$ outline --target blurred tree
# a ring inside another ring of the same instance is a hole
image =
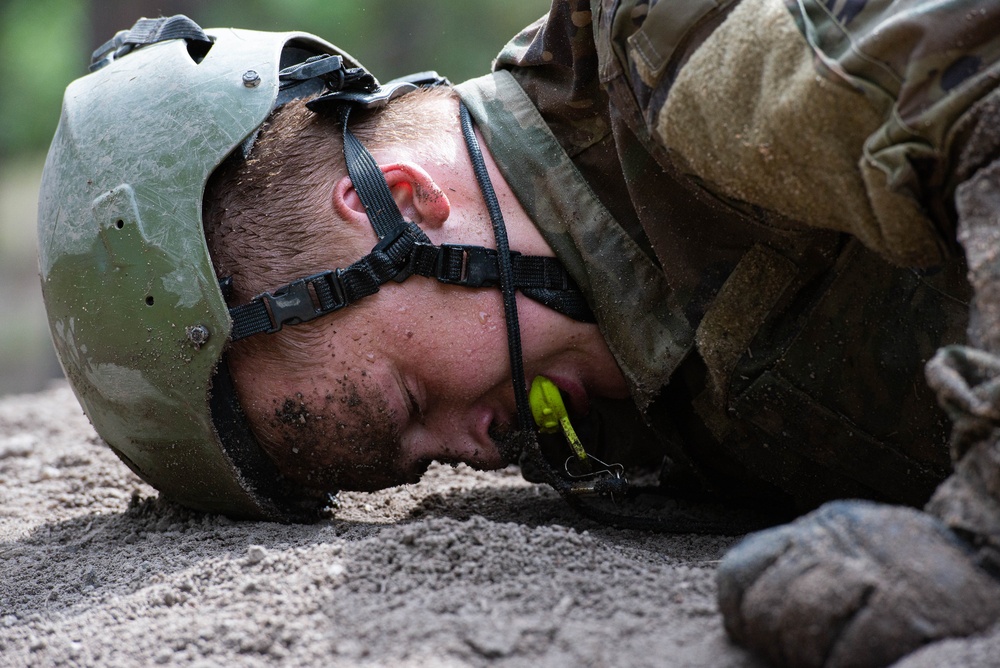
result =
[[[9,155],[46,146],[51,137],[58,119],[63,90],[69,81],[85,72],[85,64],[79,56],[87,47],[80,27],[87,25],[83,0],[6,0],[0,8],[3,18],[0,24],[0,115],[0,160]]]

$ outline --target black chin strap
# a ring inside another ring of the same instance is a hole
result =
[[[526,256],[509,251],[503,234],[504,251],[475,246],[450,244],[434,245],[417,225],[403,219],[384,177],[373,157],[348,128],[351,105],[344,104],[339,112],[343,130],[345,159],[349,175],[379,240],[370,253],[346,268],[322,272],[301,278],[267,293],[260,294],[249,302],[229,309],[233,324],[231,339],[235,341],[255,335],[275,333],[285,325],[299,324],[333,312],[379,291],[380,286],[390,280],[401,281],[414,274],[433,278],[443,283],[473,288],[503,286],[506,280],[508,287],[578,321],[594,323],[594,317],[582,294],[560,262],[554,257]],[[510,267],[506,272],[501,266],[501,258],[509,258]]]
[[[344,104],[339,107],[339,116],[342,129],[342,139],[346,166],[356,192],[377,235],[380,240],[402,228],[407,224],[397,206],[382,172],[373,157],[349,129],[348,122],[352,106],[348,104]],[[420,232],[423,241],[429,243],[427,237]]]
[[[460,107],[461,127],[476,178],[487,207],[495,238],[499,263],[499,286],[502,294],[513,388],[517,412],[518,431],[524,435],[534,435],[535,430],[531,420],[531,413],[525,379],[511,252],[509,247],[504,219],[489,176],[467,107],[461,102]]]

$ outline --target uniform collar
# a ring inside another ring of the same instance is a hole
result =
[[[456,89],[470,111],[500,171],[539,230],[584,293],[596,315],[601,332],[624,375],[637,406],[644,412],[693,346],[693,330],[675,301],[664,275],[605,208],[547,126],[537,109],[510,73],[501,71],[462,83]]]

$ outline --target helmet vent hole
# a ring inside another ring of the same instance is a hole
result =
[[[145,303],[149,306],[153,306],[154,302],[155,301],[153,296],[151,295],[147,295],[145,299]]]
[[[187,39],[187,51],[189,55],[196,64],[200,64],[212,47],[212,42],[200,41],[202,40]]]
[[[118,229],[123,229],[124,225],[124,220],[120,219],[117,219],[115,223],[115,227]]]

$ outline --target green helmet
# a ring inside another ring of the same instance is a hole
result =
[[[227,29],[205,31],[184,16],[139,21],[95,52],[92,73],[67,88],[62,117],[46,162],[39,205],[40,273],[52,337],[63,369],[96,430],[128,466],[171,499],[197,509],[239,517],[290,520],[312,519],[327,502],[327,495],[287,486],[255,439],[236,397],[224,357],[226,343],[322,317],[377,292],[384,282],[419,275],[474,289],[497,287],[503,292],[513,384],[520,419],[528,417],[514,291],[578,320],[594,322],[586,300],[558,259],[512,252],[467,108],[460,104],[461,128],[496,235],[497,248],[432,243],[414,222],[404,220],[374,159],[347,127],[351,108],[375,109],[408,92],[447,81],[433,72],[421,72],[381,85],[364,68],[334,46],[308,34],[258,32]],[[233,152],[248,156],[259,127],[276,107],[306,95],[313,113],[336,113],[343,132],[345,164],[379,240],[372,251],[349,266],[303,277],[235,307],[228,306],[208,252],[202,221],[202,199],[210,174]]]
[[[202,223],[202,199],[209,176],[231,152],[247,148],[273,109],[290,99],[315,92],[316,80],[287,73],[317,54],[330,54],[355,67],[356,62],[336,47],[310,34],[219,29],[203,31],[186,17],[140,21],[96,52],[92,72],[72,83],[66,91],[61,119],[47,158],[41,186],[38,219],[39,261],[44,299],[55,349],[67,378],[97,432],[132,470],[168,497],[189,507],[238,517],[295,520],[312,518],[327,499],[286,490],[242,418],[221,356],[233,325],[206,244]]]

